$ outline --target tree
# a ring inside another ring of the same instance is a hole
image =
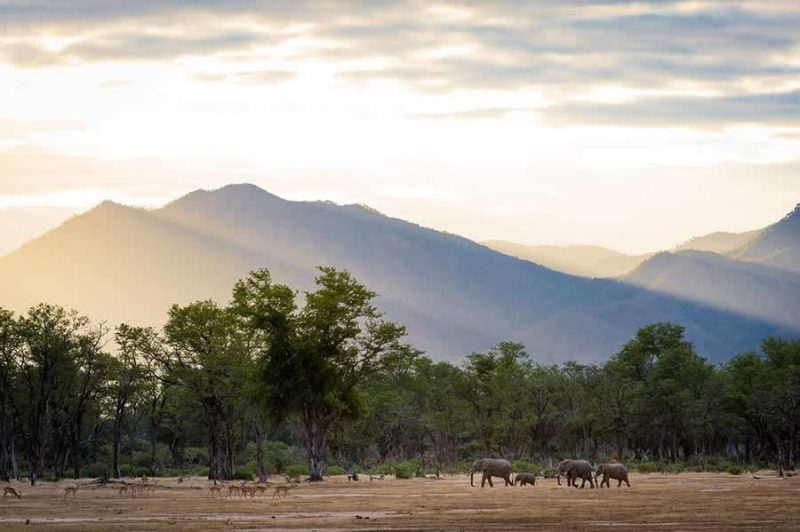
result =
[[[165,381],[183,386],[191,390],[203,409],[208,424],[209,479],[232,478],[235,472],[236,448],[234,425],[241,412],[240,402],[250,399],[243,396],[244,386],[252,360],[248,346],[247,338],[240,329],[233,313],[211,301],[199,301],[182,307],[175,305],[170,309],[168,321],[164,330],[169,350],[158,354],[158,362],[164,366]]]
[[[31,485],[35,484],[42,474],[48,437],[47,429],[54,414],[51,408],[52,400],[66,379],[79,344],[79,333],[88,323],[88,319],[64,308],[47,304],[41,304],[30,309],[19,323],[21,333],[24,343],[19,352],[18,363],[20,379],[19,392],[17,402],[24,413],[20,418],[29,462],[29,470]]]
[[[317,290],[305,294],[305,304],[301,311],[296,310],[295,295],[288,287],[274,284],[268,271],[260,270],[237,284],[234,290],[234,308],[258,334],[257,338],[261,341],[262,373],[266,401],[275,420],[282,421],[293,414],[298,415],[308,455],[311,480],[321,480],[327,471],[328,439],[331,428],[340,420],[357,418],[362,411],[357,386],[382,366],[385,357],[402,349],[400,340],[406,332],[403,328],[385,319],[372,303],[376,295],[358,282],[350,273],[322,266],[316,281]]]

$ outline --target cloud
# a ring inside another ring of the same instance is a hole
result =
[[[606,125],[648,127],[678,126],[683,127],[717,127],[723,125],[742,123],[761,123],[800,126],[800,90],[773,94],[761,94],[708,98],[692,97],[670,98],[655,98],[617,104],[573,104],[551,107],[543,111],[544,118],[554,124]]]
[[[766,86],[793,91],[800,69],[796,56],[800,45],[800,15],[793,1],[692,2],[675,0],[628,2],[617,0],[560,0],[445,3],[391,0],[343,3],[332,1],[261,2],[254,0],[142,0],[135,2],[108,2],[104,0],[0,0],[0,59],[21,68],[105,62],[149,61],[164,62],[191,56],[214,56],[236,53],[239,61],[253,61],[253,70],[239,69],[230,75],[214,70],[193,75],[197,80],[247,84],[273,84],[291,79],[302,66],[289,69],[277,65],[321,61],[331,65],[340,82],[362,85],[391,82],[427,95],[462,91],[542,89],[559,104],[547,114],[575,123],[583,116],[594,122],[612,121],[618,112],[641,111],[641,117],[620,116],[624,122],[648,124],[670,123],[675,110],[681,120],[702,115],[692,123],[723,124],[734,121],[778,122],[782,111],[795,112],[791,96],[776,98],[761,94]],[[617,107],[568,102],[602,84],[666,92],[666,98],[626,102]],[[706,89],[702,99],[687,93],[687,87]],[[729,115],[725,111],[739,103],[742,109]],[[59,36],[55,44],[41,36]]]
[[[243,84],[266,85],[280,83],[291,80],[296,76],[295,72],[288,70],[270,69],[272,70],[245,71],[230,73],[197,73],[192,76],[199,81],[234,83]]]

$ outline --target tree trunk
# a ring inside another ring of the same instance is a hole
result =
[[[82,458],[80,446],[80,443],[82,431],[82,423],[83,415],[82,413],[77,416],[75,422],[75,426],[73,427],[72,442],[72,448],[74,471],[74,478],[77,479],[81,477],[82,462]]]
[[[115,419],[113,431],[113,442],[112,473],[114,478],[121,478],[121,419]]]
[[[154,477],[157,475],[156,466],[156,453],[157,431],[157,427],[153,417],[150,417],[150,452],[149,469],[150,475]]]
[[[311,415],[306,412],[303,416],[303,428],[309,460],[309,465],[310,481],[321,481],[327,473],[327,431],[325,426],[317,420]]]
[[[258,477],[260,482],[266,482],[266,470],[264,460],[264,446],[265,434],[261,425],[258,422],[255,426],[256,438],[256,457],[258,472]]]
[[[12,478],[17,479],[19,478],[19,470],[15,442],[12,436],[10,443],[11,466],[12,474]]]

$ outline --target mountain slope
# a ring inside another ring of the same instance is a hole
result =
[[[617,350],[642,324],[668,320],[686,325],[688,336],[703,353],[715,361],[756,346],[764,336],[782,331],[781,327],[614,281],[574,277],[501,254],[463,238],[427,229],[356,205],[339,206],[322,202],[288,202],[251,185],[237,185],[210,192],[199,190],[153,212],[106,203],[70,221],[0,260],[0,305],[20,310],[41,300],[67,304],[98,318],[156,325],[163,322],[169,305],[207,297],[226,301],[233,282],[254,268],[269,267],[277,280],[305,290],[312,286],[316,265],[329,264],[352,271],[356,277],[380,294],[378,305],[409,328],[410,339],[436,359],[459,359],[471,351],[483,350],[502,340],[522,341],[539,360],[601,360]]]
[[[616,277],[628,273],[653,254],[629,255],[598,246],[551,246],[547,245],[533,246],[522,245],[500,240],[491,240],[482,243],[492,249],[511,256],[530,261],[555,270],[573,275],[588,277]]]
[[[622,280],[650,289],[709,304],[791,327],[796,327],[800,322],[800,275],[754,263],[737,261],[715,253],[694,251],[683,251],[675,253],[661,253],[646,261]]]
[[[762,230],[754,230],[740,233],[724,232],[716,232],[701,236],[695,237],[675,247],[672,251],[684,251],[689,250],[702,251],[706,251],[724,255],[739,249],[746,245],[760,234]]]
[[[782,220],[764,229],[760,234],[741,249],[730,254],[733,258],[761,263],[770,266],[800,273],[800,204],[798,204],[794,211],[785,216]]]

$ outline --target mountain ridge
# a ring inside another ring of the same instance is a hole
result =
[[[444,233],[359,207],[288,201],[254,186],[239,186],[211,191],[193,191],[160,209],[146,210],[106,203],[73,219],[0,260],[0,305],[20,309],[45,299],[74,307],[97,318],[153,325],[162,323],[170,304],[206,298],[227,302],[233,283],[253,268],[268,267],[276,280],[302,290],[311,288],[317,265],[328,264],[351,271],[360,281],[380,294],[377,303],[392,318],[408,327],[410,340],[437,359],[455,360],[504,340],[522,341],[537,358],[547,361],[567,360],[597,361],[615,352],[640,326],[653,321],[674,321],[686,325],[689,338],[714,361],[753,347],[767,335],[783,331],[784,327],[611,280],[595,280],[572,276],[499,253],[463,237]]]

